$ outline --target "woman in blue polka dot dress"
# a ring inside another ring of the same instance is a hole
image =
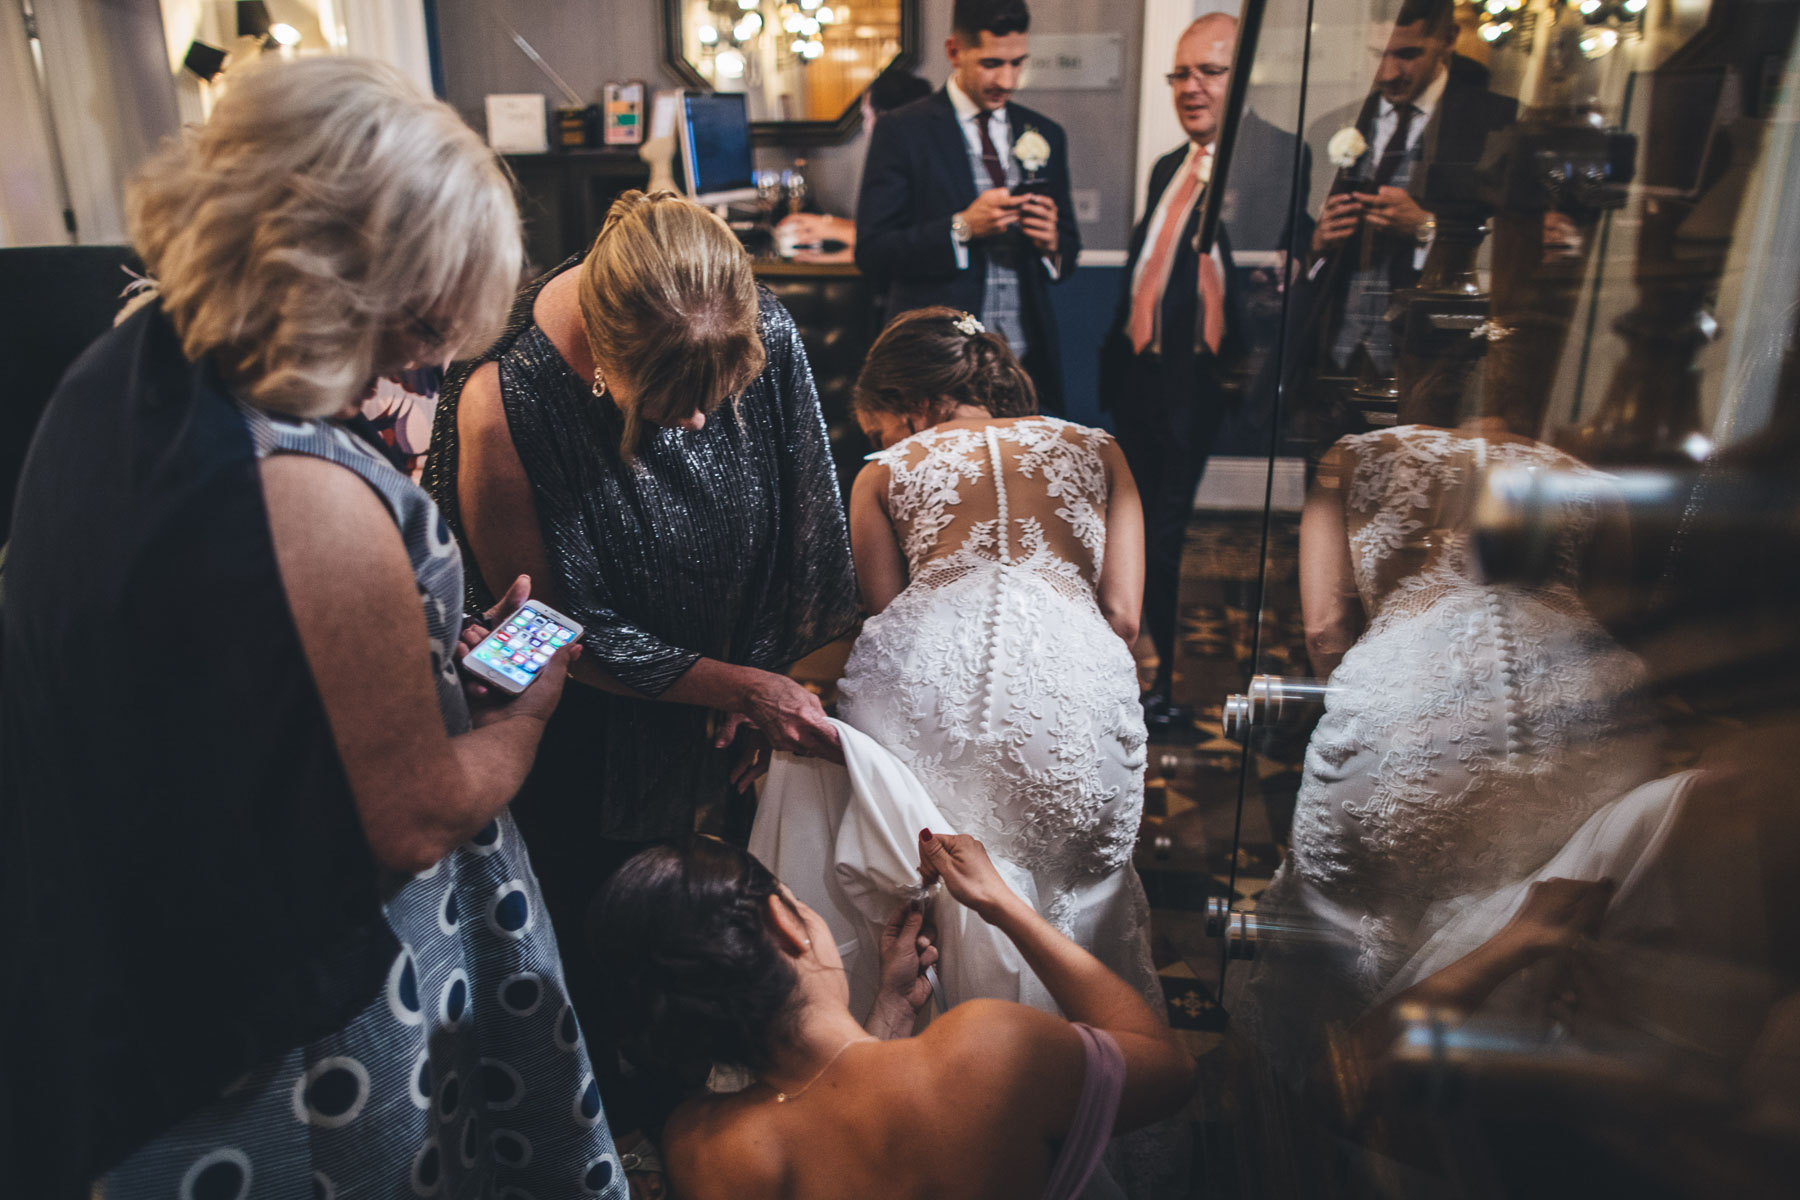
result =
[[[447,355],[494,325],[507,306],[520,256],[516,210],[491,153],[453,113],[375,62],[327,57],[253,71],[235,82],[208,123],[150,162],[128,193],[133,236],[158,292],[87,353],[52,400],[22,485],[6,601],[8,673],[0,687],[5,833],[6,962],[38,964],[6,998],[1,1045],[0,1174],[23,1195],[248,1200],[265,1197],[625,1197],[626,1191],[538,885],[506,805],[524,777],[575,650],[562,649],[516,700],[463,687],[456,668],[463,587],[460,552],[432,501],[371,447],[334,422],[380,374]],[[67,695],[44,682],[65,677],[109,683]],[[151,627],[140,616],[143,596],[164,598]],[[491,617],[524,601],[523,578]],[[117,743],[95,754],[95,728]]]

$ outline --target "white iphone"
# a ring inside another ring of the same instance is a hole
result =
[[[485,682],[515,696],[523,692],[537,677],[557,649],[579,638],[583,631],[582,627],[567,617],[534,600],[529,600],[463,658],[463,669]]]

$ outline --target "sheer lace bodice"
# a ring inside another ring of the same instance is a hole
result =
[[[888,471],[887,507],[906,556],[912,582],[923,587],[942,586],[974,569],[1003,564],[1038,574],[1073,600],[1091,597],[1104,564],[1108,476],[1100,448],[1112,439],[1107,433],[1051,418],[1033,417],[973,426],[938,427],[924,432],[872,457],[872,461]]]
[[[1588,476],[1598,485],[1605,477],[1566,454],[1531,440],[1476,435],[1417,425],[1343,438],[1321,461],[1318,484],[1342,490],[1343,510],[1357,591],[1371,620],[1396,601],[1412,612],[1422,612],[1448,589],[1480,586],[1470,552],[1469,533],[1483,473],[1504,468],[1543,469]],[[1583,555],[1595,524],[1592,500],[1583,509],[1573,509],[1557,534],[1555,571],[1538,589],[1542,599],[1560,609],[1580,609],[1575,594]]]

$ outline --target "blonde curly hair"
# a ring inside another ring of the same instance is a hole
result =
[[[270,412],[305,418],[331,415],[358,401],[376,376],[397,368],[395,342],[408,331],[438,354],[485,343],[502,322],[519,279],[522,257],[519,220],[508,178],[492,152],[450,107],[423,94],[397,70],[376,61],[352,57],[320,57],[258,67],[235,79],[208,122],[171,140],[127,186],[126,207],[131,239],[155,280],[159,298],[192,361],[209,355],[242,399]]]

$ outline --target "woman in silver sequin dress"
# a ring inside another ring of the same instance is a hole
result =
[[[591,251],[526,288],[500,341],[445,388],[424,481],[457,528],[467,549],[471,600],[482,607],[517,574],[530,574],[537,595],[583,624],[586,654],[549,729],[537,768],[513,809],[529,840],[548,847],[538,863],[552,917],[566,942],[577,944],[587,906],[611,872],[641,846],[691,832],[697,806],[725,796],[734,760],[725,745],[746,721],[778,749],[831,754],[836,740],[817,699],[784,675],[790,663],[845,631],[855,618],[855,587],[845,522],[811,372],[791,317],[753,278],[748,257],[724,225],[705,210],[671,194],[628,193],[615,204]],[[585,1012],[606,983],[604,969],[571,953],[571,988]]]

